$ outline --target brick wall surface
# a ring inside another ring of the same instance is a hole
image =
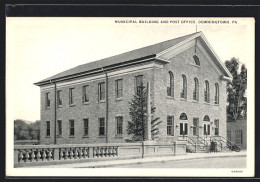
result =
[[[210,117],[210,121],[214,123],[214,119],[219,119],[220,131],[220,136],[226,136],[226,81],[220,81],[219,75],[199,49],[197,49],[196,55],[199,57],[201,66],[194,66],[194,62],[192,58],[194,54],[194,47],[192,47],[171,58],[170,63],[164,64],[162,68],[155,67],[147,70],[141,70],[122,75],[114,76],[108,78],[108,100],[109,105],[108,128],[108,142],[123,142],[129,137],[126,132],[127,121],[130,120],[129,113],[129,102],[133,96],[135,91],[135,76],[143,75],[144,83],[151,81],[151,100],[153,105],[157,108],[155,116],[160,118],[162,122],[160,126],[160,140],[176,140],[176,137],[179,136],[179,128],[175,127],[180,122],[179,117],[181,113],[185,113],[188,117],[188,131],[191,136],[193,131],[190,127],[193,121],[193,117],[199,118],[199,126],[203,126],[203,118],[206,114]],[[62,120],[62,135],[57,138],[57,144],[70,143],[104,143],[107,139],[103,136],[98,136],[98,118],[107,116],[105,115],[106,102],[98,102],[98,83],[105,82],[105,74],[101,73],[103,76],[101,79],[63,87],[57,86],[57,90],[61,90],[62,106],[57,108],[57,120]],[[46,90],[42,89],[41,94],[41,144],[50,144],[54,143],[54,88]],[[168,71],[172,71],[174,78],[174,98],[167,97],[166,90],[167,85]],[[123,78],[123,97],[120,101],[115,99],[115,80]],[[123,136],[116,136],[116,126],[115,117],[123,115]],[[182,74],[186,75],[187,81],[187,100],[180,99],[180,92],[182,84]],[[174,132],[174,136],[167,136],[167,115],[174,116]],[[193,85],[193,80],[196,76],[199,81],[199,102],[194,102],[192,96],[194,86]],[[82,103],[82,87],[89,84],[90,90],[90,100],[88,104]],[[205,80],[209,80],[210,94],[210,103],[204,103],[204,84]],[[75,88],[75,94],[74,98],[75,102],[74,106],[69,106],[69,88]],[[75,120],[75,137],[69,136],[69,119]],[[89,136],[83,136],[84,131],[83,122],[84,117],[89,119]],[[219,83],[219,105],[214,105],[215,83]],[[45,93],[50,91],[50,96],[51,104],[50,108],[46,109],[45,104]],[[50,137],[46,137],[46,121],[51,121],[51,132]],[[200,128],[199,134],[204,137],[203,132],[203,128]],[[149,63],[143,63],[144,66]],[[211,135],[213,131],[211,127]]]
[[[231,141],[235,143],[236,143],[236,140],[235,131],[240,130],[242,131],[242,145],[239,145],[243,148],[241,149],[246,149],[247,147],[247,120],[239,120],[235,122],[227,122],[227,131],[230,131],[231,133]]]

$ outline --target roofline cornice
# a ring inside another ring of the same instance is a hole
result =
[[[140,63],[150,61],[154,59],[156,59],[162,62],[167,62],[169,61],[158,59],[157,59],[155,54],[134,60],[127,61],[122,63],[116,64],[111,65],[99,68],[94,70],[88,71],[83,72],[70,75],[53,79],[51,79],[35,83],[33,84],[39,86],[47,85],[53,83],[69,80],[80,77],[85,76],[91,75],[93,74],[100,73],[106,71],[110,71],[114,69],[125,67],[131,65],[139,64]]]

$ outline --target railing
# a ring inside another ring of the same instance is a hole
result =
[[[138,158],[146,156],[177,155],[186,155],[186,143],[182,142],[166,143],[147,143],[147,144],[139,142],[140,143],[127,143],[93,144],[74,144],[52,145],[14,145],[14,166],[16,167],[36,165],[42,165],[51,164],[59,162],[73,161],[88,160],[86,161],[97,160],[101,160],[106,159],[106,160],[118,158]]]
[[[196,154],[197,149],[197,145],[196,141],[191,138],[188,136],[182,135],[184,136],[180,136],[179,135],[178,140],[183,140],[187,141],[188,145],[187,143],[187,147],[191,152],[195,152]]]
[[[118,156],[118,147],[108,146],[110,147],[106,147],[102,146],[104,147],[100,146],[102,147],[94,147],[93,152],[93,157],[111,157]]]
[[[221,149],[226,149],[231,150],[232,148],[232,146],[234,146],[238,147],[235,143],[229,140],[222,136],[213,136],[212,135],[211,140],[215,141],[220,145]]]
[[[208,146],[208,142],[203,138],[199,136],[197,136],[197,143],[204,144],[202,145]]]

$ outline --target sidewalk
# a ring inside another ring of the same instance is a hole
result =
[[[187,155],[179,156],[159,157],[144,158],[132,159],[119,160],[105,161],[100,161],[84,163],[64,164],[55,165],[35,166],[33,167],[36,168],[94,168],[98,167],[98,168],[102,167],[115,166],[113,167],[132,164],[149,163],[157,162],[172,161],[180,161],[184,160],[203,159],[213,158],[234,157],[246,157],[247,153],[246,151],[234,152],[211,153],[187,153]]]

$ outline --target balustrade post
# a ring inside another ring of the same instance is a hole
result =
[[[120,146],[118,146],[117,149],[117,156],[119,157],[121,153],[120,152]]]
[[[35,158],[36,157],[35,154],[35,149],[32,149],[31,152],[32,152],[31,155],[31,162],[35,162],[36,161]]]
[[[94,158],[95,156],[95,154],[94,147],[89,147],[88,150],[88,158]]]
[[[18,161],[18,157],[19,153],[17,149],[14,149],[14,164],[16,164],[20,161]]]
[[[53,153],[53,160],[60,160],[60,155],[62,154],[58,154],[60,153],[60,149],[58,148],[54,148]],[[61,156],[61,157],[62,157],[63,156]]]

